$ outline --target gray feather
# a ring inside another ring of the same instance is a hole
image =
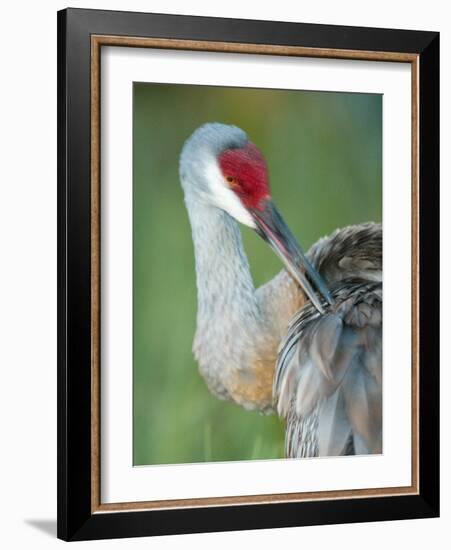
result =
[[[322,403],[319,410],[318,427],[318,452],[319,456],[338,456],[346,454],[348,444],[352,431],[351,426],[346,411],[343,394],[340,390],[336,390],[333,395]]]
[[[276,371],[274,391],[278,411],[291,423],[301,425],[302,430],[294,426],[287,430],[287,437],[306,437],[305,430],[309,416],[314,415],[316,419],[316,444],[309,447],[322,456],[348,453],[351,437],[355,453],[380,453],[382,448],[382,283],[348,279],[330,286],[336,304],[321,315],[310,305],[304,307],[292,321],[286,339],[282,344]],[[292,453],[297,446],[304,446],[303,441],[286,442]]]

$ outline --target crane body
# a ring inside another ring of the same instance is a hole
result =
[[[231,400],[248,409],[269,413],[276,412],[286,420],[286,456],[291,457],[323,456],[382,452],[382,229],[380,224],[369,223],[347,227],[319,240],[305,255],[273,204],[270,194],[266,163],[262,154],[249,140],[244,131],[236,127],[217,123],[208,123],[195,131],[185,144],[180,158],[180,176],[192,230],[195,258],[198,301],[197,324],[193,347],[200,371],[212,393],[221,399]],[[274,250],[285,265],[285,269],[257,290],[254,286],[238,223],[252,227]]]

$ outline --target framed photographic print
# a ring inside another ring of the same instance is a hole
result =
[[[439,35],[431,32],[70,9],[58,13],[59,366],[58,371],[58,537],[73,540],[431,517],[439,514],[438,289]]]

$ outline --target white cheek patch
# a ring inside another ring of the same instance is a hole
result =
[[[255,222],[249,212],[243,205],[240,200],[231,189],[227,187],[222,174],[216,163],[209,163],[206,168],[206,176],[209,183],[209,189],[211,194],[210,198],[215,205],[225,211],[231,216],[241,223],[254,229],[256,228]]]

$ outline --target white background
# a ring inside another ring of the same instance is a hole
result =
[[[56,495],[56,10],[66,6],[63,2],[49,0],[45,3],[23,2],[2,6],[1,88],[0,117],[1,125],[0,202],[1,267],[0,272],[1,373],[0,406],[1,429],[0,490],[1,546],[7,548],[51,548],[64,543],[55,540]],[[286,0],[268,4],[228,0],[224,3],[194,0],[188,3],[174,0],[88,2],[71,1],[72,6],[296,21],[435,30],[442,32],[442,206],[442,282],[451,281],[450,249],[451,221],[446,207],[450,205],[450,98],[451,35],[446,3],[439,0],[399,2],[380,0],[376,4],[350,0],[299,3]],[[259,548],[294,547],[374,548],[403,546],[412,549],[444,546],[440,539],[450,538],[451,504],[449,467],[451,450],[450,401],[447,389],[451,384],[449,347],[450,319],[447,310],[451,309],[449,286],[444,284],[441,291],[443,348],[442,359],[442,515],[442,519],[227,533],[85,543],[83,547],[151,547],[156,549],[189,548],[204,549],[254,546]]]
[[[409,65],[366,61],[314,59],[197,52],[179,52],[113,47],[102,52],[102,138],[102,244],[102,254],[101,413],[101,501],[105,503],[239,495],[405,486],[411,483],[411,396],[411,287],[410,283],[411,193],[411,70]],[[133,410],[132,251],[133,246],[132,155],[133,81],[220,85],[383,93],[383,135],[384,301],[384,322],[383,455],[305,460],[232,461],[220,463],[132,467]]]

